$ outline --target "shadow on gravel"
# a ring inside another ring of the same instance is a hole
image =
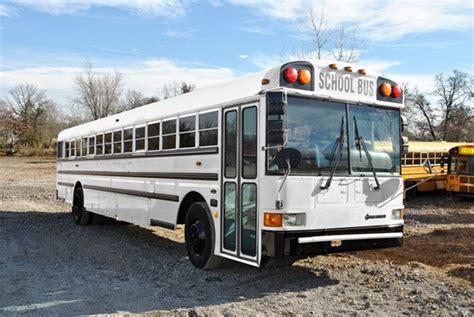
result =
[[[474,214],[458,213],[453,213],[449,214],[407,214],[407,220],[409,221],[411,220],[427,224],[470,224],[474,223]]]
[[[359,252],[355,253],[358,257],[373,260],[384,260],[386,259],[395,263],[406,263],[412,261],[418,262],[433,266],[440,267],[454,265],[460,265],[464,267],[457,270],[450,270],[449,274],[457,276],[468,280],[474,284],[473,276],[474,268],[471,263],[474,263],[474,243],[472,239],[474,235],[474,228],[456,228],[447,230],[436,230],[428,234],[418,235],[405,237],[403,247],[397,248]]]
[[[339,284],[338,280],[329,278],[324,272],[297,266],[259,269],[233,262],[226,262],[219,270],[207,271],[195,269],[187,259],[183,243],[173,241],[180,238],[173,231],[148,229],[132,225],[113,223],[98,226],[80,227],[73,224],[72,217],[68,213],[22,212],[0,211],[0,284],[2,288],[0,299],[0,313],[44,315],[69,315],[111,313],[122,311],[138,313],[156,310],[164,310],[223,304],[261,298],[274,293],[290,293],[297,292]]]

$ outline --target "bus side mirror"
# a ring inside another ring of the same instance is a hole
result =
[[[287,142],[286,128],[287,122],[286,117],[287,113],[286,110],[287,106],[287,102],[286,93],[281,91],[275,92],[268,92],[267,95],[266,134],[266,142],[267,148],[274,147],[284,147]]]
[[[399,116],[401,117],[401,130],[403,133],[406,129],[408,124],[408,122],[405,116],[403,115]]]
[[[401,140],[402,142],[401,147],[402,147],[401,149],[402,155],[407,154],[409,150],[409,146],[408,137],[404,136],[402,136]]]

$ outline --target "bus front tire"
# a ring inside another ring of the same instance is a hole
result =
[[[205,202],[197,202],[190,206],[185,219],[185,243],[188,255],[191,262],[195,267],[207,270],[217,268],[221,262],[222,258],[214,254],[215,240],[215,232],[213,228],[210,212]]]
[[[72,213],[74,220],[76,224],[82,226],[89,225],[90,223],[91,217],[91,213],[86,210],[84,206],[84,195],[83,191],[81,187],[79,187],[75,189],[73,200]]]

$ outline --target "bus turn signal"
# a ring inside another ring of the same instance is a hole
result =
[[[280,213],[264,213],[264,225],[268,227],[282,227],[283,223],[283,215]]]

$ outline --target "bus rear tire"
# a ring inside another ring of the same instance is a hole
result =
[[[196,202],[189,207],[185,220],[185,243],[188,255],[191,262],[195,267],[210,270],[216,268],[220,265],[222,258],[214,254],[215,244],[215,232],[212,224],[212,220],[210,216],[210,212],[205,202]]]
[[[73,200],[72,213],[74,220],[77,225],[83,226],[88,225],[90,224],[91,216],[90,212],[87,211],[84,206],[84,195],[83,191],[81,187],[75,188]]]

